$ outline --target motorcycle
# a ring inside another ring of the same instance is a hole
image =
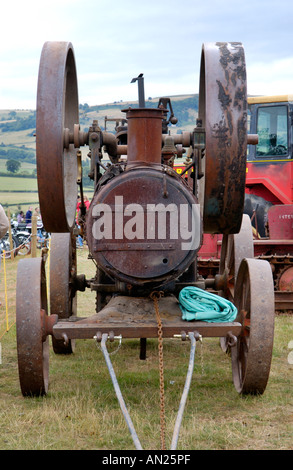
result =
[[[10,257],[11,259],[11,250],[15,250],[14,251],[15,256],[17,254],[17,250],[18,242],[14,235],[12,235],[12,248],[11,248],[9,236],[9,235],[8,231],[5,236],[1,239],[0,240],[0,255],[3,259],[4,253],[5,250],[5,258],[9,259]]]
[[[45,229],[41,220],[38,220],[37,223],[37,248],[48,247],[49,243],[50,235]],[[28,224],[26,224],[26,229],[31,235],[31,232],[32,224],[30,223]]]
[[[16,250],[18,254],[23,255],[29,254],[31,248],[30,244],[30,240],[31,234],[29,230],[27,230],[27,225],[24,223],[18,223],[17,221],[11,220],[11,225],[12,235],[16,240],[17,246],[17,250]]]
[[[28,224],[24,223],[19,223],[15,220],[11,220],[11,231],[14,254],[25,255],[29,254],[31,249],[31,223]],[[37,221],[37,248],[48,247],[49,243],[50,234],[46,232],[41,221]],[[5,258],[11,258],[11,249],[10,244],[9,233],[7,232],[5,236],[0,240],[0,254],[3,258],[3,253],[5,250]]]

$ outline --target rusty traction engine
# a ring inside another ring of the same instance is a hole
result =
[[[74,52],[70,42],[46,42],[43,48],[40,62],[37,99],[37,126],[36,135],[39,200],[45,229],[52,233],[50,263],[50,315],[47,304],[44,262],[42,258],[28,259],[20,261],[17,279],[17,336],[20,385],[23,395],[43,395],[48,391],[48,336],[52,336],[53,348],[56,353],[72,353],[76,339],[95,338],[99,341],[116,336],[140,339],[143,358],[146,338],[158,338],[158,325],[154,305],[159,311],[163,337],[220,337],[223,350],[231,353],[233,382],[238,393],[264,393],[269,375],[274,333],[274,293],[271,269],[267,261],[253,259],[252,232],[249,219],[243,216],[247,144],[256,142],[257,136],[247,136],[246,73],[244,51],[241,43],[208,43],[203,45],[200,72],[199,115],[193,131],[170,135],[167,129],[168,109],[160,105],[156,108],[145,108],[139,80],[139,107],[124,110],[127,127],[116,135],[101,130],[96,120],[87,132],[81,131],[79,123],[79,107]],[[232,302],[239,311],[234,322],[183,321],[178,299],[179,292],[188,285],[216,293]],[[80,148],[85,145],[90,149],[91,171],[95,192],[83,226],[89,250],[89,257],[96,265],[96,276],[92,279],[77,273],[75,225],[77,190],[83,195]],[[197,252],[201,245],[203,233],[223,233],[223,247],[219,274],[213,279],[202,279],[197,274]],[[77,292],[88,288],[96,293],[96,311],[88,318],[77,317]],[[194,178],[190,185],[172,169],[172,164],[183,148],[189,149]],[[112,162],[106,166],[102,162],[103,148]],[[31,299],[23,295],[30,289]]]

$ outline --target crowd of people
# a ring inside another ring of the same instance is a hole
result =
[[[42,220],[39,207],[37,206],[34,210],[31,205],[25,213],[21,210],[17,215],[17,220],[18,224],[25,224],[26,230],[30,231],[30,227],[32,222],[32,217],[36,215],[38,223],[37,234],[37,239],[40,244],[44,240],[44,236],[40,227],[42,224]],[[76,224],[79,229],[79,234],[77,237],[77,247],[83,248],[84,240],[84,229],[85,215],[89,208],[90,204],[88,197],[85,194],[84,198],[84,210],[82,210],[82,203],[79,195],[76,208]],[[0,239],[5,236],[9,229],[9,220],[2,205],[0,203]],[[1,265],[1,255],[0,257],[0,267]],[[0,304],[1,307],[1,301]]]
[[[37,230],[38,242],[42,242],[44,237],[41,229],[42,225],[42,218],[40,212],[39,206],[35,207],[35,209],[30,205],[25,214],[21,209],[17,215],[17,220],[18,224],[25,224],[26,230],[31,231],[32,216],[37,216]],[[76,217],[75,221],[79,231],[77,238],[77,248],[83,248],[84,242],[84,230],[85,216],[87,211],[89,210],[90,202],[86,195],[83,196],[84,210],[82,210],[82,203],[81,198],[78,194],[76,209]],[[0,203],[0,239],[5,236],[8,230],[9,226],[9,222],[4,209]],[[1,262],[1,256],[0,259]]]

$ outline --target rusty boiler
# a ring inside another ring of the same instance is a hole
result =
[[[165,110],[157,109],[138,108],[125,110],[128,124],[127,164],[108,171],[112,177],[107,173],[100,179],[88,213],[86,230],[89,249],[97,263],[108,275],[131,286],[150,288],[172,281],[181,275],[195,259],[197,250],[200,244],[202,225],[196,197],[184,179],[179,177],[171,167],[162,166],[162,122]]]

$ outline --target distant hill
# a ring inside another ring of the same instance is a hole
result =
[[[14,110],[0,110],[0,201],[4,207],[16,214],[21,209],[26,210],[29,205],[38,205],[37,195],[35,135],[36,129],[36,110]],[[122,101],[102,105],[90,106],[86,103],[79,106],[80,124],[82,130],[88,130],[94,119],[98,121],[101,130],[113,131],[116,122],[110,121],[105,122],[105,116],[109,119],[118,119],[125,118],[125,114],[121,111],[130,107],[138,107],[138,102]],[[174,114],[178,121],[176,126],[172,126],[172,134],[183,130],[191,130],[195,127],[198,109],[198,95],[170,96]],[[89,196],[93,190],[93,182],[87,177],[89,169],[88,147],[82,147],[83,161],[83,178],[85,189]],[[21,162],[20,169],[14,174],[7,171],[6,162],[12,159]],[[147,98],[146,107],[154,108],[158,106],[159,98]]]
[[[132,101],[124,101],[107,104],[94,106],[89,106],[86,104],[80,105],[80,123],[82,128],[86,128],[90,126],[93,119],[97,119],[99,121],[99,125],[103,130],[105,127],[105,115],[109,118],[125,118],[125,114],[121,111],[130,107],[137,107],[139,103]],[[171,102],[174,114],[178,120],[178,122],[176,126],[178,130],[188,130],[194,128],[198,110],[198,95],[181,95],[177,96],[171,96]],[[158,104],[159,98],[150,98],[146,100],[146,107],[151,108],[156,108]]]
[[[35,140],[34,136],[36,124],[36,110],[0,110],[0,144],[9,145],[24,146],[30,148]],[[121,110],[131,107],[138,107],[137,101],[122,101],[102,105],[90,106],[86,103],[79,106],[81,127],[85,128],[90,126],[93,119],[98,119],[100,127],[104,130],[104,122],[105,116],[112,117],[124,117],[125,115]],[[178,120],[177,127],[180,129],[192,126],[194,127],[198,109],[198,95],[179,95],[170,97],[174,113]],[[146,100],[146,107],[157,108],[159,98],[150,98]]]
[[[36,110],[0,110],[0,160],[12,159],[21,161],[22,165],[20,172],[25,168],[27,170],[24,164],[35,164],[36,160],[35,155]],[[79,106],[80,121],[81,129],[86,131],[90,127],[94,119],[98,120],[99,125],[103,131],[106,125],[108,131],[112,132],[114,125],[111,121],[105,123],[105,116],[109,119],[114,119],[125,118],[125,114],[121,111],[130,107],[138,107],[138,101],[122,101],[102,105],[90,106],[86,103]],[[177,125],[173,127],[172,132],[179,132],[182,130],[190,130],[195,127],[198,109],[198,95],[179,95],[170,97],[174,114],[178,120]],[[146,101],[146,107],[156,108],[158,105],[159,98],[148,98]],[[5,165],[1,164],[1,174],[5,173]],[[85,160],[87,151],[86,148],[83,153]]]

